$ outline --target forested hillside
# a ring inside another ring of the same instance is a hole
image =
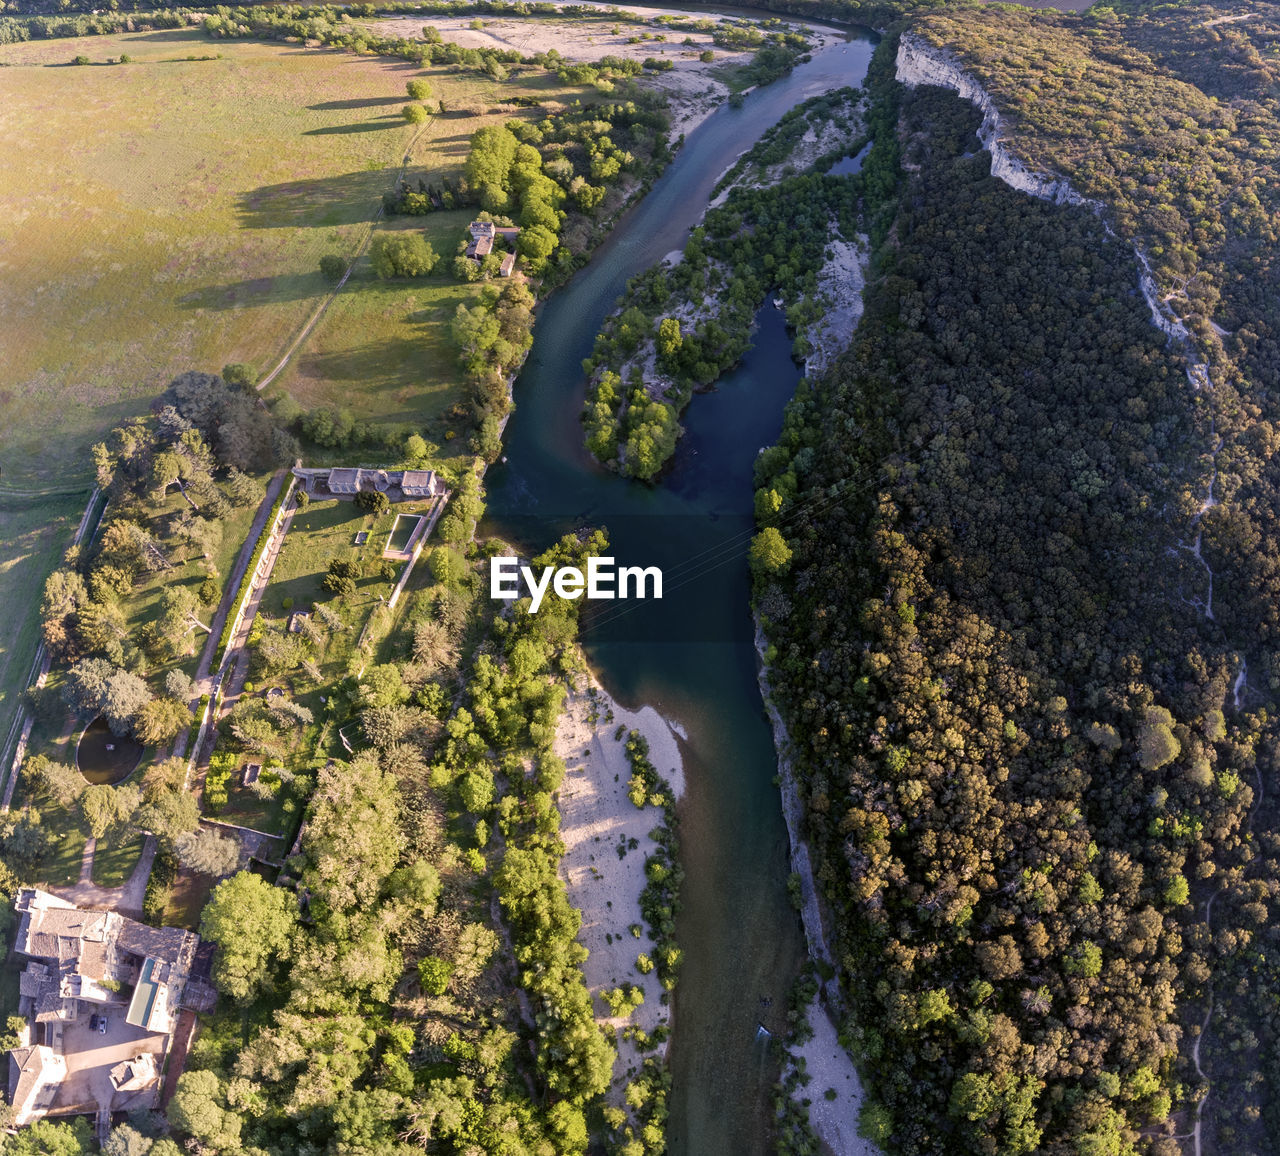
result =
[[[862,181],[878,250],[859,338],[831,374],[798,394],[779,445],[760,458],[758,501],[793,553],[757,588],[823,890],[835,913],[851,1010],[844,1030],[873,1091],[862,1126],[891,1152],[1177,1153],[1206,1086],[1205,1151],[1267,1152],[1275,1049],[1268,904],[1280,877],[1261,789],[1273,775],[1274,467],[1265,319],[1242,303],[1268,286],[1265,172],[1269,81],[1254,67],[1255,97],[1227,102],[1240,72],[1182,59],[1174,24],[996,9],[924,21],[929,38],[957,45],[1017,127],[1015,151],[1108,205],[1106,213],[1040,203],[989,178],[989,155],[978,150],[976,109],[935,88],[908,92],[891,82],[893,41],[883,44],[871,76],[876,144]],[[1159,282],[1209,358],[1214,390],[1188,383],[1188,350],[1166,344],[1140,293],[1131,238],[1149,252]],[[1212,999],[1213,1012],[1198,1075],[1189,1053]],[[1217,347],[1211,320],[1239,334]],[[1162,64],[1123,39],[1141,35]]]

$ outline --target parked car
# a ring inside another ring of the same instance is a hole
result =
[[[91,1014],[89,1024],[91,1030],[99,1030],[99,1025],[100,1017],[96,1014]]]
[[[106,1016],[99,1016],[97,1030],[101,1034],[105,1034],[107,1030],[108,1020]]]

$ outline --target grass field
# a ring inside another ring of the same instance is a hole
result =
[[[312,503],[296,514],[272,572],[271,579],[261,603],[260,612],[279,617],[285,614],[284,599],[291,599],[291,610],[309,610],[316,601],[328,601],[332,596],[321,587],[331,561],[351,561],[371,571],[356,581],[356,593],[344,601],[343,611],[350,622],[362,621],[370,606],[377,603],[379,595],[388,596],[394,583],[381,578],[374,572],[381,562],[381,552],[398,514],[423,512],[430,507],[431,501],[397,503],[391,511],[375,517],[356,508],[353,502],[332,500]],[[359,530],[370,534],[362,547],[353,544]]]
[[[5,609],[0,615],[0,746],[4,743],[28,680],[39,636],[38,608],[46,578],[59,561],[78,524],[87,499],[86,495],[47,499],[40,502],[25,501],[8,506],[0,498],[0,607]]]
[[[409,281],[376,279],[367,254],[360,259],[342,293],[335,299],[307,343],[270,389],[282,388],[308,408],[321,405],[350,409],[357,418],[412,426],[442,447],[452,426],[447,412],[459,399],[458,352],[448,330],[458,304],[470,304],[482,287],[458,282],[450,272],[456,246],[473,214],[472,210],[434,213],[425,218],[396,218],[379,223],[378,232],[423,231],[441,260],[432,276]]]
[[[101,841],[96,845],[92,872],[93,882],[99,886],[110,887],[122,886],[128,879],[137,865],[145,842],[140,834],[134,838],[111,844]]]
[[[0,462],[7,485],[33,487],[90,472],[82,450],[112,424],[140,410],[176,372],[243,361],[263,371],[274,364],[327,290],[317,266],[325,253],[354,254],[416,134],[399,115],[407,79],[424,73],[406,62],[289,45],[209,40],[193,29],[0,46],[0,105],[0,132],[6,142],[5,178],[0,188],[0,307],[7,323],[0,359]],[[304,402],[339,397],[360,413],[410,418],[457,374],[430,337],[421,353],[424,304],[361,273],[316,334],[316,352],[293,387]],[[448,109],[417,133],[407,172],[411,180],[458,175],[473,132],[485,123],[541,113],[500,103],[515,96],[553,100],[568,95],[553,75],[538,72],[504,82],[438,69],[425,72]],[[432,314],[449,306],[444,278],[427,290]],[[451,215],[432,230],[459,231],[462,215]],[[95,63],[78,68],[67,64],[78,53]],[[129,65],[106,65],[123,52],[133,59]],[[452,260],[453,237],[439,250]],[[186,56],[216,54],[222,58],[188,61]]]

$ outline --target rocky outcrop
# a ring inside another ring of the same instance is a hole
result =
[[[896,80],[911,87],[926,85],[948,88],[975,105],[984,114],[978,136],[991,155],[991,175],[1015,189],[1052,203],[1086,206],[1100,216],[1109,235],[1115,235],[1105,218],[1103,203],[1078,194],[1064,177],[1031,169],[1011,151],[1005,135],[1002,117],[989,93],[948,49],[933,45],[917,34],[905,33],[900,38],[896,64]],[[1145,254],[1136,244],[1132,246],[1139,270],[1139,287],[1150,310],[1152,321],[1167,337],[1185,347],[1193,362],[1197,362],[1187,327],[1161,298]],[[1189,374],[1192,385],[1199,389],[1204,375],[1204,364],[1195,364]]]
[[[978,134],[984,146],[992,155],[992,175],[1019,191],[1059,204],[1084,204],[1100,208],[1097,202],[1089,201],[1074,190],[1066,179],[1030,169],[1010,151],[1004,138],[1002,117],[989,94],[952,54],[911,33],[903,33],[899,43],[896,78],[907,86],[928,85],[949,88],[978,107],[983,114],[983,122]]]

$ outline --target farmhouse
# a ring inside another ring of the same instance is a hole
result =
[[[468,226],[471,238],[465,250],[465,256],[479,262],[492,253],[496,239],[501,238],[513,247],[520,231],[518,227],[506,226],[498,226],[491,222],[476,220]],[[510,276],[514,267],[515,253],[511,251],[503,255],[499,274],[504,277]]]
[[[327,486],[330,491],[335,494],[354,494],[359,491],[361,470],[349,468],[335,468],[328,471]]]
[[[49,1113],[102,1113],[154,1106],[160,1089],[158,1072],[173,1037],[180,1009],[207,1010],[217,995],[195,968],[199,937],[182,929],[150,927],[113,912],[83,910],[60,898],[34,888],[22,888],[14,904],[20,917],[13,951],[29,960],[19,979],[19,1012],[26,1022],[18,1046],[9,1053],[8,1092],[16,1127]]]
[[[492,222],[474,221],[469,225],[469,231],[472,239],[467,246],[465,255],[476,260],[481,260],[492,251],[496,230],[496,226]]]
[[[436,472],[429,470],[391,470],[364,468],[310,468],[298,466],[292,472],[308,495],[314,498],[347,497],[363,492],[382,492],[392,501],[442,496],[447,493]]]

